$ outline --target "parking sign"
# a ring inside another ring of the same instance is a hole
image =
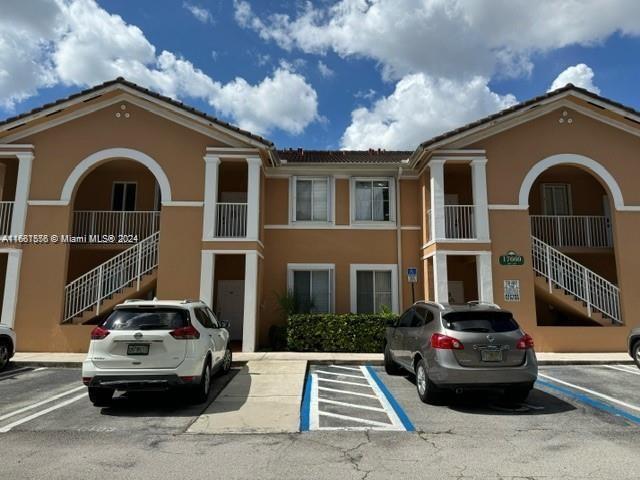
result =
[[[407,274],[408,282],[411,283],[417,283],[417,268],[411,267],[407,269]]]

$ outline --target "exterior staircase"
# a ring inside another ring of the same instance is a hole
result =
[[[585,316],[600,325],[623,324],[620,309],[620,291],[616,285],[536,237],[532,235],[532,248],[533,268],[536,275],[535,284],[536,292],[546,300],[555,302],[565,309],[581,316]]]
[[[69,283],[65,288],[65,306],[63,323],[82,324],[110,310],[116,305],[142,291],[149,290],[157,278],[159,231],[149,236]]]

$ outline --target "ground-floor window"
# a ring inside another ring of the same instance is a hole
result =
[[[293,295],[294,307],[297,313],[329,313],[333,311],[333,279],[334,265],[320,264],[310,264],[306,265],[296,264],[289,264],[288,269],[288,276],[289,292]]]
[[[352,311],[359,313],[379,313],[385,309],[397,312],[398,308],[397,279],[397,265],[351,265],[351,301]]]

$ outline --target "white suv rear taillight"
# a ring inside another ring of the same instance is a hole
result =
[[[105,338],[110,334],[109,330],[105,329],[100,326],[96,326],[91,332],[91,340],[101,340]]]
[[[171,336],[176,339],[183,340],[198,339],[200,336],[200,334],[196,328],[191,325],[179,328],[169,332]]]

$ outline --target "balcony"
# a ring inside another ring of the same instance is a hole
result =
[[[0,235],[9,235],[11,230],[12,216],[13,211],[14,203],[13,201],[0,201]]]
[[[215,237],[222,238],[243,238],[247,236],[247,203],[222,203],[218,202],[216,206],[216,222]]]
[[[77,236],[84,235],[137,235],[139,240],[148,237],[159,230],[160,220],[160,211],[114,211],[82,210],[84,211],[73,211],[73,235]]]
[[[473,239],[477,238],[475,225],[476,205],[444,205],[444,216],[445,238],[454,240],[459,239]],[[428,219],[428,223],[431,227],[431,220],[432,210],[428,210],[427,215]],[[430,226],[430,234],[429,239],[433,240],[433,230]]]
[[[531,215],[531,229],[532,235],[556,248],[569,247],[602,248],[612,248],[610,220],[605,216],[536,215]]]

